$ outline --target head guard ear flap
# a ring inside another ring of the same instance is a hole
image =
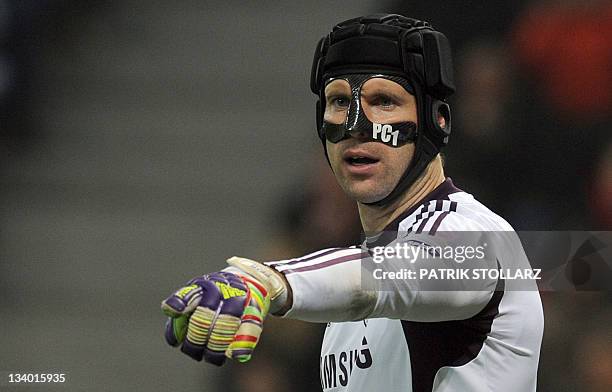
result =
[[[453,77],[452,60],[450,46],[446,37],[438,31],[429,30],[421,32],[423,43],[423,55],[425,70],[425,84],[429,93],[435,97],[444,98],[450,95],[455,91],[455,87]]]
[[[322,37],[319,41],[316,47],[311,70],[310,87],[312,92],[318,95],[318,99],[316,103],[316,125],[319,136],[325,149],[325,136],[322,128],[323,124],[324,106],[324,97],[319,84],[321,79],[320,75],[316,75],[321,68],[320,65],[321,60],[325,58],[322,55],[327,38],[328,37]]]

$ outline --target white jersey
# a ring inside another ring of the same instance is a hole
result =
[[[512,281],[502,280],[484,281],[485,286],[473,291],[460,290],[425,291],[410,280],[398,280],[394,290],[364,290],[362,284],[363,250],[359,247],[322,250],[300,258],[267,263],[285,274],[293,292],[293,305],[284,317],[316,322],[328,322],[320,356],[321,383],[324,391],[412,391],[416,392],[487,391],[535,391],[538,361],[543,330],[543,313],[540,298],[534,282],[530,290],[512,290]],[[437,232],[480,231],[514,232],[509,224],[466,193],[454,187],[452,180],[448,179],[423,200],[391,224],[388,229],[403,233],[403,241],[421,233],[426,233],[435,241]],[[528,263],[519,241],[519,251],[506,249],[506,244],[497,244],[496,260],[498,267]]]

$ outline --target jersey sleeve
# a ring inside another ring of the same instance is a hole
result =
[[[293,296],[292,308],[282,317],[292,318],[314,322],[346,321],[367,318],[372,311],[376,301],[375,292],[362,290],[361,283],[361,259],[368,254],[357,247],[348,248],[331,248],[318,251],[299,258],[265,263],[284,274],[292,290]]]
[[[300,258],[266,263],[284,274],[293,291],[293,303],[291,308],[283,317],[293,318],[315,322],[333,322],[354,321],[369,318],[387,318],[427,322],[457,320],[469,318],[481,311],[490,300],[498,283],[496,279],[482,279],[478,281],[467,281],[463,279],[437,280],[421,279],[390,279],[382,281],[374,278],[373,269],[379,269],[378,276],[383,272],[416,271],[422,269],[428,261],[421,256],[411,259],[389,255],[380,263],[373,262],[373,249],[352,247],[325,249]],[[427,249],[446,246],[464,246],[465,237],[445,230],[456,229],[462,217],[451,214],[445,218],[434,235],[427,232],[398,234],[398,238],[386,246],[415,249]],[[479,267],[495,268],[496,258],[491,255],[487,260],[483,260]],[[477,231],[471,241],[481,240]]]

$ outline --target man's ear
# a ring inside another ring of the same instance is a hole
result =
[[[438,126],[439,124],[440,128],[445,129],[446,125],[446,120],[444,116],[439,112],[438,113]]]

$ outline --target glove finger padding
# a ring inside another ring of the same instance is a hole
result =
[[[175,347],[182,343],[186,335],[190,314],[192,313],[202,297],[203,288],[196,284],[192,284],[193,280],[162,302],[162,310],[169,317],[166,323],[165,332],[165,339],[168,344]]]
[[[199,361],[203,358],[208,362],[220,366],[226,361],[225,352],[231,342],[239,327],[241,318],[224,313],[225,302],[215,311],[202,306],[197,307],[190,319],[187,332],[187,336],[181,348],[184,353]]]
[[[165,328],[165,339],[168,344],[174,347],[178,346],[183,342],[186,335],[189,322],[189,315],[183,315],[176,317],[168,317]]]
[[[243,277],[249,289],[249,300],[242,316],[240,326],[226,352],[226,357],[238,360],[240,362],[247,362],[251,357],[253,351],[258,343],[263,327],[263,322],[266,316],[270,306],[270,299],[266,289],[256,281],[247,277]]]

